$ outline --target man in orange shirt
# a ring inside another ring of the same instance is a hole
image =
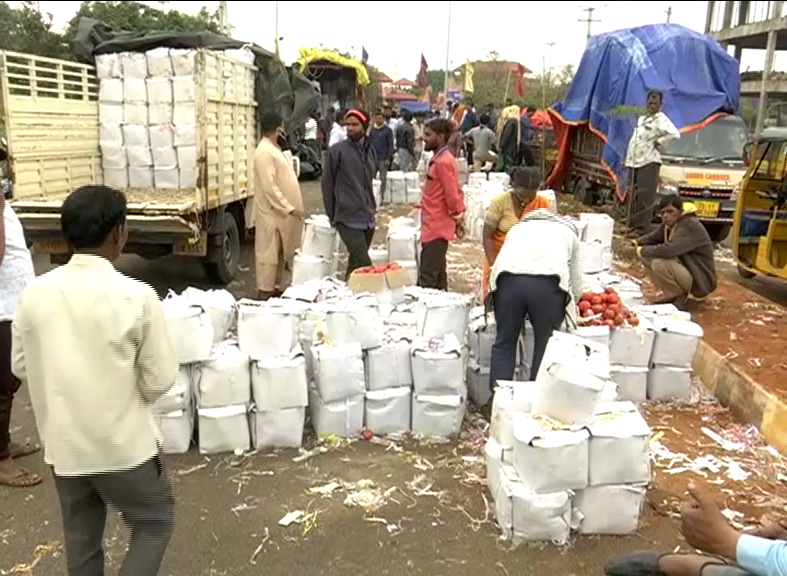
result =
[[[447,269],[447,254],[448,244],[458,235],[463,236],[462,218],[465,210],[464,200],[459,181],[459,168],[455,157],[449,152],[447,144],[453,130],[452,121],[437,117],[426,124],[423,137],[425,150],[434,152],[434,156],[429,163],[426,182],[421,199],[421,237],[422,249],[419,273],[419,287],[448,290]]]

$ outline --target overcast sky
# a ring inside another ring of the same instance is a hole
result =
[[[704,29],[707,1],[602,2],[577,3],[570,1],[486,2],[453,1],[452,8],[449,56],[452,68],[461,64],[467,59],[484,59],[491,50],[499,52],[502,58],[520,62],[535,72],[540,73],[544,56],[555,68],[567,63],[578,63],[585,44],[587,25],[579,20],[588,16],[582,9],[591,6],[596,7],[592,32],[597,33],[646,24],[666,21],[666,10],[672,5],[672,22],[700,31]],[[416,76],[422,52],[431,68],[437,69],[445,67],[449,1],[345,2],[280,1],[278,18],[282,57],[289,63],[296,59],[299,47],[322,44],[354,52],[360,56],[361,46],[365,47],[369,55],[369,62],[394,78]],[[252,41],[273,51],[275,33],[275,2],[228,1],[229,17],[236,39]],[[56,25],[61,26],[73,16],[79,5],[79,1],[41,1],[41,10],[53,14]],[[197,12],[203,4],[213,11],[219,2],[170,1],[167,6],[185,12]],[[742,68],[762,69],[761,51],[744,52]],[[555,42],[551,50],[545,44]]]

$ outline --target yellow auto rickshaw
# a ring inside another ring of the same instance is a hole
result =
[[[740,184],[733,221],[733,250],[741,277],[750,278],[758,274],[787,280],[787,180],[785,172],[787,168],[787,127],[765,128],[761,135],[746,147],[747,171]]]

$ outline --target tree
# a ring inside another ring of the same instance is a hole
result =
[[[29,1],[22,2],[20,7],[14,8],[3,0],[0,4],[0,49],[33,54],[55,58],[67,58],[70,54],[70,50],[62,35],[53,30],[53,19],[52,14],[42,14],[34,7],[34,3]]]
[[[487,53],[487,60],[492,61],[497,61],[501,60],[501,56],[499,52],[495,50],[493,50]]]

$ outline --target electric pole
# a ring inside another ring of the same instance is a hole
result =
[[[230,31],[229,29],[228,8],[226,1],[219,1],[219,27],[222,34],[228,35]]]
[[[672,14],[672,6],[670,5],[665,12],[666,12],[666,22],[669,23],[670,23]]]
[[[279,4],[278,0],[275,3],[275,55],[278,59],[280,56],[280,48],[279,25]]]
[[[549,42],[544,44],[548,49],[548,66],[545,72],[545,78],[547,82],[547,86],[551,86],[552,61],[552,49],[557,42]]]
[[[579,19],[577,22],[586,23],[587,27],[587,39],[589,40],[591,36],[592,24],[601,22],[601,20],[593,19],[593,15],[597,8],[592,6],[583,9],[580,11],[587,13],[587,18],[583,19]]]

